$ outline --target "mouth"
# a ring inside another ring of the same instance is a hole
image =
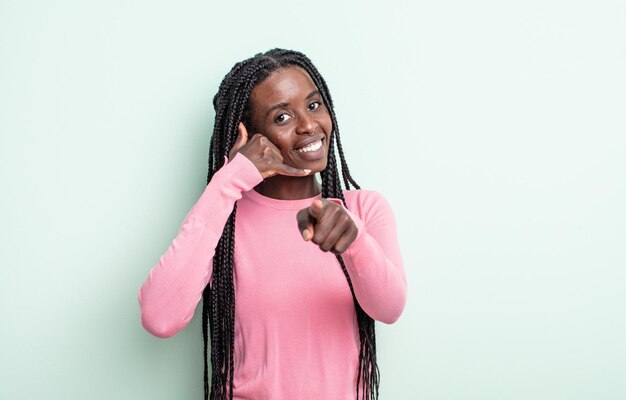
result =
[[[314,142],[307,145],[303,147],[297,148],[296,151],[300,153],[305,153],[314,152],[322,148],[322,139],[319,139]]]
[[[321,135],[316,137],[310,138],[304,141],[299,144],[294,148],[294,152],[298,155],[298,157],[305,160],[312,161],[317,160],[325,156],[325,148],[324,144],[325,136]]]

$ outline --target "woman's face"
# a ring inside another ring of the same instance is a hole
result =
[[[313,172],[318,172],[324,170],[327,164],[328,144],[332,130],[332,121],[328,110],[323,103],[319,91],[306,71],[299,67],[295,66],[275,71],[267,78],[253,89],[251,96],[251,121],[254,129],[253,133],[260,133],[267,137],[280,151],[283,157],[283,163],[296,168],[309,169]]]

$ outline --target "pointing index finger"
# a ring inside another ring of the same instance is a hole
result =
[[[309,208],[309,211],[310,215],[316,219],[318,219],[323,215],[324,203],[323,199],[318,199],[314,200]]]

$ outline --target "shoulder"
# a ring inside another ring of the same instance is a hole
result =
[[[391,208],[385,197],[380,192],[369,190],[359,189],[357,190],[344,190],[343,193],[346,200],[347,208],[352,212],[362,218],[368,219],[382,214],[387,215],[392,214]]]
[[[364,203],[369,202],[386,201],[383,195],[377,191],[362,189],[355,189],[353,190],[343,190],[344,197],[346,198],[346,202]]]

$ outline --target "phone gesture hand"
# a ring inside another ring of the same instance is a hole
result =
[[[295,168],[291,166],[284,164],[282,155],[277,147],[266,137],[260,133],[256,133],[250,139],[244,124],[240,122],[238,126],[238,136],[232,148],[229,153],[229,160],[232,160],[237,153],[240,153],[247,157],[256,167],[264,179],[278,174],[290,176],[307,176],[312,170]]]

